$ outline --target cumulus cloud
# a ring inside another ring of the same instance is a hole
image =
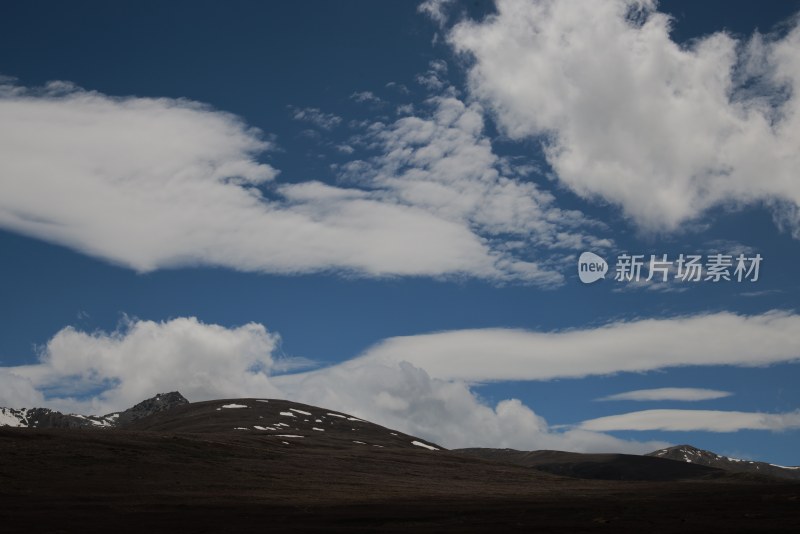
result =
[[[4,389],[4,403],[15,407],[42,403],[42,391],[47,392],[46,405],[67,411],[104,413],[125,408],[158,392],[178,389],[192,401],[247,396],[285,398],[336,409],[452,447],[492,446],[534,449],[545,448],[584,451],[646,452],[665,446],[663,442],[633,442],[585,429],[556,430],[526,405],[515,399],[503,400],[493,407],[481,402],[467,384],[459,381],[433,379],[422,369],[405,362],[391,363],[357,360],[309,373],[272,376],[282,363],[272,358],[279,338],[256,323],[231,329],[202,323],[190,317],[161,322],[129,320],[116,331],[87,333],[65,327],[43,347],[39,363],[0,370],[0,381],[12,374],[33,387],[38,397],[32,397],[25,391],[20,397]]]
[[[42,349],[39,363],[11,368],[9,371],[29,381],[39,390],[49,394],[48,405],[69,411],[104,413],[128,407],[156,393],[178,389],[189,398],[195,400],[278,394],[278,390],[270,382],[268,374],[275,364],[272,356],[280,337],[270,333],[261,325],[253,323],[234,328],[204,324],[193,318],[179,318],[164,322],[128,320],[116,331],[87,333],[68,327],[58,332]],[[16,404],[29,401],[18,399]]]
[[[283,273],[341,271],[366,276],[472,276],[497,280],[513,279],[545,284],[559,283],[563,277],[553,268],[539,265],[502,242],[494,242],[479,233],[488,226],[474,226],[468,217],[452,216],[462,203],[473,204],[474,173],[491,173],[495,158],[486,140],[479,135],[480,117],[455,102],[442,105],[438,118],[417,123],[427,131],[410,132],[411,122],[388,127],[386,143],[408,144],[415,135],[419,139],[405,148],[429,168],[437,151],[446,148],[460,157],[443,159],[437,170],[460,160],[468,196],[462,200],[454,183],[447,184],[446,200],[440,194],[441,184],[413,181],[418,191],[428,187],[438,199],[434,204],[423,198],[399,197],[402,188],[363,183],[357,188],[336,187],[312,181],[295,184],[276,184],[277,170],[257,159],[272,146],[265,136],[236,117],[190,101],[161,98],[115,98],[56,81],[38,90],[5,83],[0,93],[0,227],[53,242],[141,271],[200,264],[226,267],[244,271]],[[484,219],[513,200],[508,195],[495,197],[477,216]],[[536,192],[511,180],[487,175],[498,187],[523,193]],[[307,110],[296,110],[307,120],[332,122],[333,118]],[[545,197],[541,194],[527,203],[522,198],[509,208],[515,214]],[[454,144],[442,146],[442,133],[460,136]],[[523,218],[518,232],[538,231]],[[485,166],[474,171],[463,167],[470,161]],[[456,170],[450,170],[448,181],[458,181]],[[542,230],[553,226],[541,220]]]
[[[728,397],[733,394],[730,392],[710,389],[698,388],[676,388],[663,388],[636,390],[610,395],[595,400],[602,401],[697,401],[710,400]]]
[[[795,174],[800,165],[800,59],[800,28],[794,23],[784,35],[755,35],[745,42],[721,31],[686,43],[677,43],[670,38],[670,17],[657,11],[655,0],[570,1],[540,0],[496,0],[497,12],[480,21],[463,20],[448,33],[451,46],[472,59],[468,83],[471,94],[490,108],[502,130],[512,139],[541,139],[549,162],[560,180],[583,198],[600,198],[616,204],[645,231],[674,231],[714,206],[736,206],[761,202],[773,206],[777,223],[799,236],[800,182]]]
[[[641,372],[677,366],[712,365],[757,366],[800,360],[800,316],[788,312],[774,311],[758,315],[747,316],[727,312],[661,319],[646,319],[611,323],[602,327],[554,332],[540,332],[506,329],[473,329],[389,338],[369,349],[360,358],[384,362],[407,361],[426,370],[432,377],[473,382],[500,380],[545,380],[557,378],[574,378],[623,372]]]
[[[780,431],[800,428],[800,410],[784,413],[769,413],[730,411],[698,410],[658,409],[633,412],[597,418],[582,422],[578,428],[594,431],[620,431],[624,430],[643,431],[651,430],[674,431],[692,431],[733,432],[741,430],[761,430]]]

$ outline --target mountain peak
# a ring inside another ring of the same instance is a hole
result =
[[[189,404],[189,402],[182,394],[176,391],[165,393],[159,393],[153,397],[142,401],[134,406],[118,414],[118,424],[123,425],[162,411],[178,406]],[[115,414],[108,414],[110,416]]]

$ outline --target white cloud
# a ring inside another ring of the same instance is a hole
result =
[[[192,401],[249,396],[287,398],[347,412],[374,422],[434,441],[448,447],[487,446],[588,451],[648,452],[665,446],[664,442],[644,442],[621,440],[608,435],[583,429],[555,430],[540,416],[516,399],[503,400],[494,407],[484,404],[463,382],[432,379],[425,371],[403,362],[386,364],[372,361],[356,360],[310,373],[270,376],[277,367],[272,356],[279,338],[256,323],[233,328],[204,324],[192,318],[181,318],[159,323],[148,321],[127,321],[117,332],[88,334],[71,328],[62,329],[44,347],[38,364],[0,370],[0,380],[12,373],[33,387],[39,397],[31,398],[28,391],[17,397],[10,391],[3,399],[5,404],[16,406],[41,404],[41,391],[48,392],[47,406],[80,413],[104,413],[125,408],[155,393],[177,389]]]
[[[352,154],[355,150],[352,146],[345,144],[338,144],[340,145],[336,145],[336,149],[341,153],[348,155]]]
[[[597,399],[600,401],[699,401],[723,398],[733,395],[731,392],[700,388],[672,388],[662,388],[637,390],[620,393],[607,396]]]
[[[37,390],[48,392],[48,405],[69,411],[103,413],[128,407],[156,393],[178,389],[190,399],[227,398],[279,394],[278,390],[270,382],[268,375],[274,364],[272,354],[279,340],[278,336],[270,333],[261,325],[253,323],[234,328],[203,324],[193,318],[180,318],[165,322],[128,320],[115,332],[85,333],[69,327],[60,330],[42,349],[40,363],[7,369],[34,384]],[[86,392],[101,391],[84,400]],[[29,401],[20,398],[17,403]]]
[[[561,277],[534,255],[540,246],[546,249],[567,249],[571,258],[574,250],[590,248],[597,249],[611,246],[611,241],[589,235],[588,230],[598,229],[598,225],[577,212],[557,208],[553,195],[539,189],[534,183],[513,174],[515,167],[495,154],[488,139],[483,132],[482,109],[477,104],[469,105],[454,97],[434,97],[427,101],[432,113],[400,118],[392,124],[375,123],[369,129],[369,134],[361,141],[380,151],[379,155],[368,161],[355,161],[343,166],[341,173],[346,181],[362,185],[383,193],[401,203],[421,208],[447,220],[470,227],[500,250],[506,250],[507,270],[518,272],[520,276],[551,283],[559,281]],[[529,261],[523,261],[525,252],[530,255]]]
[[[46,405],[68,411],[102,413],[125,408],[157,392],[177,389],[193,401],[246,396],[267,396],[286,398],[339,410],[452,447],[483,446],[586,451],[648,452],[665,444],[621,440],[602,432],[631,429],[690,429],[726,431],[744,428],[775,430],[796,427],[800,412],[773,414],[680,410],[652,410],[590,420],[573,427],[554,426],[516,399],[506,399],[490,407],[471,390],[470,381],[505,379],[524,380],[648,370],[680,365],[752,365],[797,359],[798,316],[776,313],[746,318],[727,314],[610,325],[604,328],[524,338],[525,350],[515,347],[518,331],[492,331],[491,343],[479,337],[439,337],[404,346],[403,357],[385,348],[398,349],[395,337],[358,357],[327,368],[274,376],[287,367],[272,358],[279,338],[257,323],[231,328],[205,324],[188,317],[163,322],[127,321],[115,332],[84,333],[68,327],[60,331],[43,347],[38,364],[0,369],[0,381],[6,384],[12,376],[16,388],[4,391],[4,403],[19,407],[46,398]],[[669,340],[686,338],[680,345]],[[480,353],[481,365],[474,363]]]
[[[665,319],[647,319],[612,323],[601,327],[548,333],[506,329],[473,329],[389,338],[369,349],[360,358],[382,362],[407,361],[426,370],[433,378],[464,380],[470,382],[501,380],[545,380],[557,378],[575,378],[624,372],[640,372],[679,366],[712,365],[761,366],[781,362],[791,362],[800,360],[800,316],[788,312],[774,311],[765,314],[748,316],[725,312]]]
[[[361,91],[359,92],[355,92],[351,94],[350,98],[357,102],[362,103],[371,103],[375,104],[382,103],[382,99],[370,91]]]
[[[425,0],[417,6],[417,11],[426,15],[441,27],[447,22],[448,16],[447,12],[454,0]]]
[[[330,130],[339,125],[342,121],[341,117],[335,115],[330,113],[326,113],[317,108],[308,107],[306,108],[298,108],[290,105],[290,109],[292,113],[292,118],[296,120],[308,122],[326,130]]]
[[[41,406],[45,401],[44,395],[35,387],[32,381],[9,370],[0,368],[0,407],[26,407]]]
[[[456,50],[474,58],[468,81],[471,94],[490,108],[504,132],[513,139],[541,138],[549,161],[561,181],[584,198],[601,198],[616,204],[645,231],[673,231],[715,206],[734,206],[764,202],[774,207],[776,222],[799,235],[800,181],[795,173],[800,166],[800,59],[800,29],[795,23],[785,35],[756,35],[744,43],[725,33],[716,33],[681,45],[670,39],[670,18],[656,10],[654,0],[572,1],[536,0],[497,0],[497,13],[479,21],[462,21],[449,32],[449,41]]]
[[[733,432],[741,430],[761,430],[780,431],[800,428],[800,410],[784,413],[769,413],[730,411],[661,409],[634,412],[597,418],[582,422],[578,428],[594,431],[621,431],[625,430],[644,431],[652,430],[673,431],[692,431]]]
[[[468,276],[549,284],[561,282],[561,274],[509,250],[506,243],[485,238],[468,218],[452,216],[462,203],[474,203],[474,197],[460,198],[458,187],[450,183],[446,198],[431,204],[424,198],[398,197],[399,187],[349,189],[312,182],[279,185],[272,182],[278,171],[255,159],[272,145],[260,133],[233,116],[190,101],[134,97],[116,98],[55,82],[40,90],[5,84],[0,94],[0,227],[56,243],[141,271],[198,264],[269,273],[301,273],[334,270],[365,276]],[[423,164],[430,165],[435,152],[441,149],[442,133],[461,136],[449,149],[459,151],[459,158],[442,160],[492,165],[495,159],[486,140],[479,135],[480,117],[454,102],[442,107],[435,121],[419,119],[431,136],[426,150],[424,132],[412,149]],[[485,218],[512,202],[512,214],[536,201],[516,200],[498,195],[478,215]],[[533,189],[516,186],[511,180],[489,177],[501,187],[524,194]],[[387,129],[407,138],[396,140],[398,145],[417,134],[398,124]],[[522,220],[522,231],[549,230],[553,225],[543,220],[537,228]],[[441,185],[415,180],[413,187],[438,191]],[[267,199],[260,188],[271,188],[278,198]],[[465,176],[465,190],[469,193],[474,177]],[[490,168],[470,172],[493,172]],[[452,170],[449,179],[459,179]]]

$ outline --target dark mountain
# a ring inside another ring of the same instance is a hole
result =
[[[116,419],[116,426],[125,426],[133,422],[157,413],[172,409],[179,406],[188,405],[189,401],[177,391],[159,394],[154,397],[147,399],[124,411],[119,413]],[[110,418],[115,414],[111,414],[106,418]]]
[[[26,410],[23,427],[0,427],[0,523],[3,532],[265,532],[389,532],[442,533],[558,531],[584,532],[602,529],[611,532],[794,532],[800,521],[800,484],[793,481],[735,473],[682,461],[625,455],[585,455],[552,451],[531,452],[485,449],[449,451],[435,444],[337,411],[277,399],[235,399],[190,403],[178,394],[161,394],[117,415],[106,425],[88,423],[77,430],[46,422],[46,415]],[[3,411],[0,424],[24,420]]]
[[[688,445],[680,445],[648,453],[646,456],[662,459],[668,459],[690,465],[711,467],[729,472],[753,474],[800,480],[800,467],[790,467],[760,462],[727,457]]]
[[[233,433],[256,436],[284,444],[301,442],[313,446],[365,446],[369,447],[418,448],[426,450],[442,450],[441,446],[416,437],[359,419],[349,414],[285,400],[247,398],[209,401],[181,405],[125,425],[126,429],[131,430],[181,433]]]
[[[50,428],[69,429],[88,428],[92,427],[97,428],[111,427],[116,426],[116,420],[117,414],[110,414],[106,416],[87,416],[75,414],[66,414],[45,408],[16,409],[8,408],[0,408],[0,426],[31,428]]]
[[[576,478],[606,480],[653,481],[668,481],[698,479],[710,479],[724,477],[725,472],[711,467],[685,463],[677,465],[673,462],[665,462],[658,458],[645,456],[621,454],[587,454],[548,450],[532,451],[522,451],[510,449],[472,448],[470,449],[457,449],[452,452],[465,455],[532,468],[544,472]]]
[[[188,403],[186,399],[178,392],[171,392],[157,395],[138,404],[122,412],[115,412],[101,416],[72,414],[66,414],[45,408],[18,409],[6,408],[0,408],[0,426],[5,426],[29,428],[53,428],[66,429],[89,428],[109,428],[120,427],[144,417]]]

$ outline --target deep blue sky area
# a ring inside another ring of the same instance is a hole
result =
[[[594,328],[617,322],[729,312],[753,316],[774,310],[795,314],[800,293],[800,245],[790,231],[778,229],[768,202],[714,207],[674,233],[646,232],[613,203],[578,195],[554,179],[537,138],[513,141],[501,134],[492,112],[485,111],[485,130],[497,154],[536,165],[540,170],[523,178],[552,194],[558,206],[579,211],[605,225],[601,234],[615,240],[608,259],[622,252],[654,254],[706,253],[743,246],[764,256],[759,282],[697,283],[681,291],[626,287],[610,278],[591,286],[580,283],[573,265],[562,269],[564,284],[549,286],[465,276],[366,276],[329,269],[316,274],[275,274],[203,265],[164,267],[144,273],[55,240],[42,240],[0,225],[0,367],[36,363],[42,346],[67,325],[84,332],[113,332],[125,317],[159,322],[186,316],[230,328],[255,321],[281,336],[280,355],[310,359],[318,368],[350,360],[386,338],[465,329],[500,328],[547,332]],[[454,53],[445,36],[459,16],[479,20],[496,9],[491,1],[456,3],[444,28],[418,11],[415,1],[272,2],[240,1],[114,2],[5,2],[0,8],[0,73],[22,87],[35,88],[57,79],[109,96],[185,99],[236,115],[274,144],[258,158],[280,171],[275,181],[285,184],[314,180],[341,186],[335,165],[374,155],[381,148],[361,146],[351,155],[335,149],[365,131],[360,121],[390,123],[397,120],[396,106],[411,104],[421,114],[432,92],[415,81],[435,60],[448,63],[446,78],[462,101],[473,101],[466,79],[471,60]],[[662,408],[794,413],[800,408],[797,363],[784,362],[762,367],[694,366],[556,380],[479,381],[472,389],[488,405],[516,397],[556,427],[623,412]],[[658,8],[674,17],[671,39],[688,47],[693,40],[723,30],[746,40],[754,31],[782,33],[800,8],[800,2],[662,1]],[[797,426],[783,431],[743,430],[736,432],[612,431],[623,439],[687,442],[721,452],[799,466]],[[601,397],[626,391],[667,387],[702,388],[733,392],[730,396],[701,403],[596,401]],[[340,126],[330,131],[293,119],[293,109],[315,108],[341,118]],[[381,103],[356,102],[353,93],[373,92]]]

